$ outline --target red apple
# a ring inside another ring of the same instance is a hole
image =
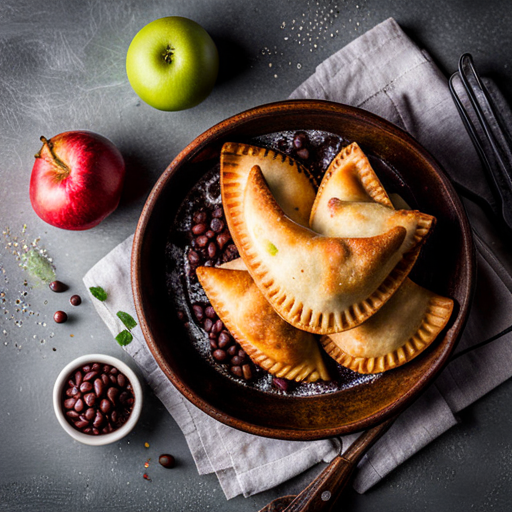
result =
[[[55,136],[48,140],[42,136],[43,147],[36,155],[30,182],[30,199],[33,207],[38,216],[51,225],[67,230],[86,230],[97,225],[117,208],[120,199],[125,173],[125,165],[122,155],[112,142],[99,134],[87,131],[68,131]]]

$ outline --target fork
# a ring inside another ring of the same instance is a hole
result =
[[[505,229],[511,234],[512,230],[512,138],[494,100],[483,82],[474,65],[472,55],[467,52],[460,57],[458,69],[449,79],[449,88],[463,122],[483,164],[494,199],[488,203],[495,217],[501,220]]]

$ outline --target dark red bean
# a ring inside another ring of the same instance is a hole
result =
[[[230,335],[223,331],[219,334],[218,343],[219,348],[223,348],[223,349],[227,347],[232,343],[232,339]]]
[[[243,371],[241,367],[239,366],[232,366],[230,369],[232,374],[233,374],[238,377],[242,377],[243,375]]]
[[[220,249],[222,250],[227,243],[231,240],[231,235],[228,233],[230,232],[223,232],[217,236],[217,242],[219,246]]]
[[[200,263],[201,259],[200,255],[195,251],[194,250],[190,250],[188,254],[188,258],[189,262],[193,265],[197,265]]]
[[[111,381],[110,380],[109,375],[103,373],[102,375],[101,373],[101,379],[104,385],[108,387],[109,386]]]
[[[94,428],[93,426],[92,430],[92,434],[94,435],[98,435],[100,434],[100,430],[98,428]]]
[[[66,322],[68,318],[67,314],[63,311],[58,311],[54,313],[54,317],[53,317],[55,322],[60,324]]]
[[[66,415],[67,416],[73,419],[75,419],[79,417],[79,415],[76,411],[72,410],[70,410],[65,413]]]
[[[93,427],[98,428],[103,424],[105,418],[103,414],[99,411],[97,411],[96,414],[95,418],[93,422]]]
[[[96,371],[88,371],[90,372],[86,373],[83,379],[85,381],[89,381],[95,378],[98,374],[98,372]]]
[[[218,347],[217,340],[215,339],[210,338],[210,346],[212,350],[216,350]]]
[[[212,212],[212,217],[215,218],[222,218],[224,215],[223,208],[221,207],[217,208]]]
[[[216,233],[219,233],[224,230],[225,225],[223,221],[217,218],[213,218],[210,224],[210,229]]]
[[[224,328],[224,326],[223,322],[219,319],[213,324],[212,328],[212,332],[216,334],[220,333]]]
[[[202,306],[198,304],[196,304],[192,306],[192,307],[194,314],[197,320],[200,322],[203,320],[204,316],[204,311]]]
[[[113,367],[110,371],[111,374],[117,375],[119,372],[119,370],[115,367]]]
[[[110,369],[111,371],[111,366],[109,365],[104,365],[103,368],[103,372],[105,373],[109,373]]]
[[[207,236],[201,235],[196,238],[196,245],[201,248],[204,248],[208,244],[209,240]]]
[[[86,410],[84,415],[87,420],[90,421],[94,418],[96,413],[95,409],[91,407]]]
[[[237,355],[236,355],[231,358],[231,364],[237,366],[241,366],[244,360]]]
[[[49,284],[49,288],[54,292],[59,293],[66,291],[68,288],[68,286],[60,281],[56,280],[54,281],[53,281]]]
[[[102,379],[101,378],[97,378],[94,382],[94,387],[95,393],[98,398],[102,396],[104,394],[105,390],[105,385]]]
[[[208,251],[208,257],[212,259],[215,258],[215,257],[217,253],[217,245],[213,241],[208,244],[207,253]]]
[[[78,370],[75,374],[75,383],[78,388],[81,384],[83,379],[83,374],[79,371]]]
[[[283,391],[287,391],[289,388],[289,381],[285,379],[274,377],[273,378],[273,382],[272,380],[274,386]]]
[[[91,365],[86,365],[82,367],[82,371],[85,373],[87,373],[91,371]]]
[[[175,466],[175,457],[169,454],[163,454],[159,456],[159,464],[166,468],[174,468]]]
[[[69,388],[67,389],[65,394],[70,397],[72,397],[79,394],[80,393],[79,389],[74,386],[75,387]]]
[[[117,398],[119,394],[119,390],[116,388],[112,388],[114,387],[107,389],[107,395],[108,399],[112,402],[113,405],[116,405],[117,401]]]
[[[206,318],[206,319],[204,322],[203,327],[206,332],[208,332],[212,329],[213,323],[211,319],[210,318]]]
[[[75,386],[75,381],[71,379],[69,379],[68,382],[68,386],[73,387]]]
[[[193,226],[191,230],[193,234],[197,236],[200,235],[201,235],[207,231],[207,225],[203,223],[201,223]]]
[[[78,295],[72,295],[69,300],[71,305],[75,306],[79,306],[81,304],[82,300],[80,296]]]
[[[127,380],[125,376],[121,373],[119,373],[117,377],[117,379],[119,387],[124,388],[126,387]]]
[[[224,350],[220,349],[216,349],[212,354],[213,358],[217,361],[219,362],[223,362],[228,358],[228,354]]]
[[[75,411],[79,413],[83,410],[85,406],[84,401],[80,398],[76,400],[74,407]]]
[[[84,400],[86,405],[90,407],[94,406],[97,398],[95,394],[91,392],[85,395],[84,396]]]
[[[109,374],[109,380],[110,380],[112,384],[117,385],[117,379],[116,375],[112,374]]]
[[[215,232],[212,230],[208,230],[205,234],[206,237],[210,239],[214,237],[215,237]]]
[[[238,255],[238,250],[234,244],[229,244],[226,248],[226,254],[227,254],[233,257],[233,256]]]
[[[88,421],[84,421],[79,419],[79,420],[74,423],[75,427],[80,430],[88,426],[89,422]]]
[[[90,392],[93,388],[93,387],[92,383],[87,381],[88,382],[83,382],[80,386],[80,391],[84,393]]]
[[[112,409],[112,403],[109,401],[111,400],[103,399],[100,404],[100,409],[104,414],[108,414]]]
[[[211,331],[209,334],[209,339],[213,340],[217,340],[218,334]]]
[[[235,345],[231,345],[227,350],[228,354],[232,357],[236,355],[238,350],[237,346]]]
[[[75,406],[77,399],[78,398],[69,398],[65,400],[64,400],[63,404],[66,409],[71,409]]]
[[[205,308],[205,314],[207,318],[213,319],[216,317],[216,313],[213,307],[210,305]]]
[[[98,371],[98,373],[101,369],[101,365],[98,363],[94,363],[91,368],[92,371]]]
[[[198,211],[200,212],[195,212],[193,216],[193,222],[197,224],[199,223],[203,223],[205,222],[207,218],[207,214],[203,211]]]

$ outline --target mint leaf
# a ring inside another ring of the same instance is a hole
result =
[[[123,323],[128,330],[130,330],[137,326],[137,323],[131,315],[127,313],[122,311],[119,311],[116,313],[118,317]]]
[[[127,330],[122,330],[115,338],[116,340],[120,346],[125,346],[129,344],[130,344],[133,339],[133,337],[131,333]]]
[[[89,290],[94,297],[101,301],[105,301],[107,298],[107,294],[103,288],[99,287],[90,287]]]

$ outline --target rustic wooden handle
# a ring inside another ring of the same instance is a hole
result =
[[[353,473],[358,463],[366,452],[383,434],[391,425],[395,418],[393,418],[363,433],[349,448],[343,455],[338,455],[317,478],[286,507],[283,512],[326,512],[330,511],[350,481]]]

